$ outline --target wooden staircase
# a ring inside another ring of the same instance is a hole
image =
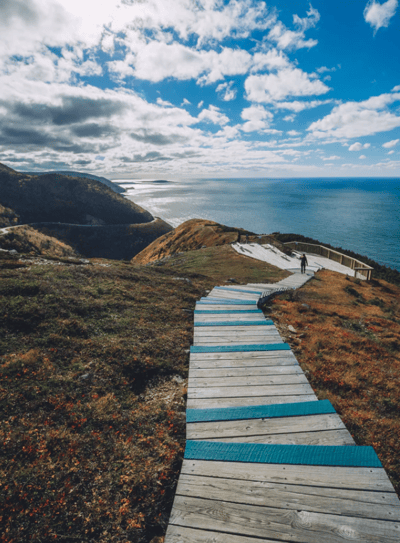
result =
[[[398,543],[400,539],[400,502],[372,447],[356,447],[352,437],[328,400],[319,402],[288,344],[284,343],[272,321],[268,321],[257,307],[257,301],[283,289],[301,287],[310,277],[306,275],[295,274],[279,283],[214,288],[208,297],[197,302],[194,319],[194,341],[191,349],[187,411],[187,442],[184,460],[164,543],[261,543],[284,542],[313,543],[342,543],[350,541],[382,543]]]

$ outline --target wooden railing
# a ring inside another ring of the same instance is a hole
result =
[[[294,250],[319,255],[328,258],[341,264],[355,271],[355,277],[370,280],[372,276],[372,272],[373,268],[362,262],[356,259],[324,246],[302,242],[291,241],[283,244]]]

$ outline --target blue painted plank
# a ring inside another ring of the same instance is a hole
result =
[[[200,460],[234,462],[302,465],[381,468],[383,467],[372,447],[356,446],[320,446],[298,445],[278,445],[243,443],[235,443],[196,441],[189,440],[186,444],[185,459],[194,460]]]
[[[267,320],[263,321],[228,321],[208,322],[204,322],[194,323],[194,326],[250,326],[266,326],[264,325],[270,326],[274,324],[272,320]]]
[[[256,314],[260,314],[264,313],[261,310],[257,309],[237,309],[235,310],[196,310],[195,309],[194,314],[207,314],[205,315],[212,314],[245,314],[249,313]]]
[[[240,352],[263,351],[271,351],[290,350],[290,346],[286,343],[280,343],[278,344],[264,344],[240,345],[218,346],[191,346],[190,351],[192,353],[212,353],[235,352]]]
[[[231,287],[218,286],[216,287],[214,287],[214,289],[230,291],[245,293],[247,293],[256,295],[260,295],[264,292],[262,291],[245,290]]]
[[[282,404],[265,405],[241,407],[200,409],[187,409],[186,414],[186,422],[190,423],[220,421],[233,420],[242,420],[264,418],[274,418],[302,416],[324,414],[334,414],[336,412],[329,400],[302,402]]]

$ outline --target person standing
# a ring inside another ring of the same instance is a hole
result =
[[[303,254],[300,260],[301,264],[301,273],[305,273],[306,269],[306,265],[308,265],[308,262],[305,254],[303,252]]]

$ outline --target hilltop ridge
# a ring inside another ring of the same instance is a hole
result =
[[[48,222],[59,222],[79,224],[134,224],[151,222],[154,218],[149,212],[118,194],[98,180],[53,173],[33,176],[18,172],[0,163],[0,205],[13,210],[20,218],[19,223]],[[0,226],[3,226],[0,215]]]

